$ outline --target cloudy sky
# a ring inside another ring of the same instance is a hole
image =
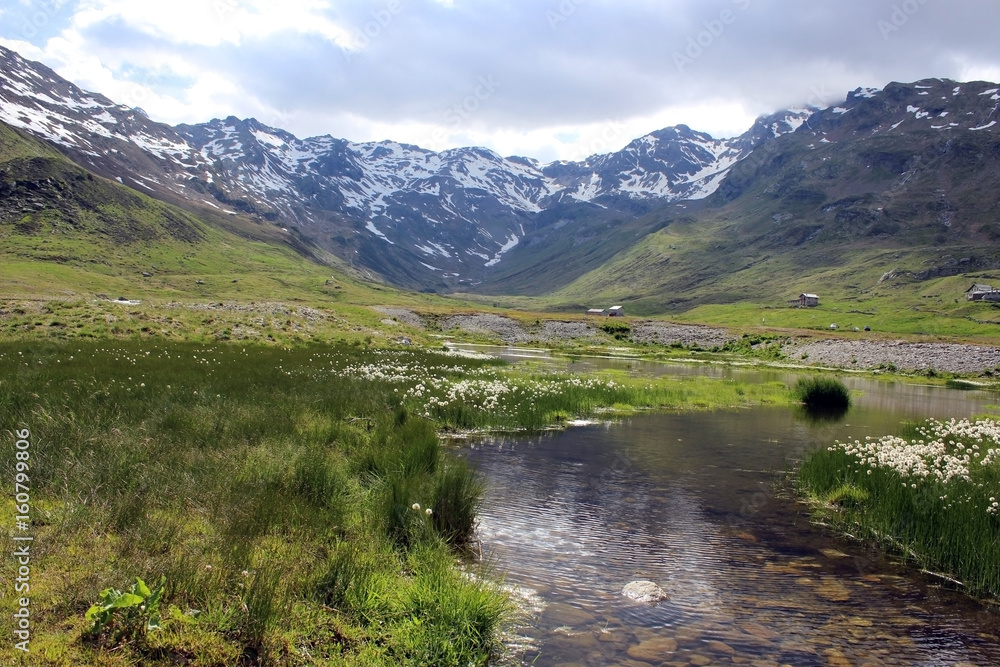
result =
[[[483,145],[506,155],[527,155],[544,161],[579,158],[621,148],[633,138],[679,122],[720,137],[742,134],[758,115],[786,107],[837,102],[852,88],[932,77],[1000,81],[1000,3],[996,0],[99,0],[0,0],[0,44],[43,62],[85,89],[101,92],[117,102],[143,108],[152,118],[173,124],[228,116],[253,117],[301,137],[328,134],[357,141],[392,139],[436,149],[467,145]]]

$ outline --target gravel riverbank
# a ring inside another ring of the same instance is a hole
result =
[[[893,366],[899,370],[914,371],[932,370],[954,373],[978,373],[1000,369],[1000,348],[987,346],[944,343],[925,343],[901,341],[859,341],[830,339],[801,344],[786,345],[784,351],[790,361],[800,361],[805,364],[816,364],[848,368],[869,369]]]
[[[985,371],[1000,371],[1000,347],[946,343],[931,343],[885,340],[852,340],[833,339],[789,342],[782,349],[788,360],[796,363],[856,369],[896,368],[901,371],[936,371],[954,373],[981,373]],[[566,320],[550,319],[526,325],[513,318],[493,313],[474,313],[446,317],[437,322],[443,332],[463,331],[487,336],[507,345],[546,344],[584,340],[596,343],[615,341],[612,337],[600,329],[600,325],[613,320]],[[713,349],[739,337],[723,328],[645,320],[625,319],[620,322],[631,327],[627,341],[637,344],[648,343]],[[399,308],[378,308],[379,312],[393,317],[399,321],[424,328],[431,322],[412,311]]]

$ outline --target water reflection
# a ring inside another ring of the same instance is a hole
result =
[[[879,385],[852,377],[864,393],[843,422],[816,422],[797,419],[792,410],[767,408],[734,412],[642,416],[613,426],[596,425],[528,438],[497,438],[467,444],[462,451],[482,470],[491,485],[479,528],[484,548],[498,560],[510,583],[538,594],[546,606],[523,631],[533,642],[522,656],[526,665],[648,665],[752,664],[757,665],[1000,665],[997,617],[982,607],[864,549],[824,534],[810,523],[802,507],[784,493],[784,472],[809,450],[839,439],[892,431],[902,420],[918,418],[912,399],[934,396],[915,403],[941,417],[971,415],[982,409],[964,393],[960,402],[940,388]],[[670,596],[657,605],[634,603],[619,594],[625,583],[637,579],[653,580]]]
[[[875,411],[890,414],[901,419],[916,421],[931,417],[940,419],[961,418],[1000,412],[1000,394],[994,391],[978,390],[958,390],[936,385],[921,385],[917,379],[910,381],[884,381],[845,372],[837,375],[852,392],[852,415],[858,410],[869,412]],[[545,364],[554,370],[578,373],[615,369],[624,370],[641,377],[688,376],[701,376],[752,383],[781,382],[791,387],[806,373],[792,369],[751,367],[700,362],[649,361],[616,357],[569,357],[555,356],[543,349],[465,344],[455,344],[454,347],[490,354],[514,363],[528,361]]]

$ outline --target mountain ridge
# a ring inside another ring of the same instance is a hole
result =
[[[718,140],[682,125],[652,132],[614,153],[592,156],[581,162],[555,162],[544,166],[531,158],[503,157],[487,149],[472,147],[435,152],[394,141],[356,143],[326,135],[303,139],[251,119],[224,118],[195,125],[170,126],[150,120],[142,111],[118,105],[104,96],[83,91],[48,68],[0,47],[0,119],[52,142],[81,165],[147,193],[202,211],[246,216],[265,224],[294,227],[319,247],[349,261],[356,261],[395,283],[414,288],[445,290],[482,283],[520,242],[542,211],[581,203],[607,209],[621,208],[615,201],[672,201],[709,197],[729,168],[768,136]],[[808,114],[804,110],[776,113],[774,126],[793,130]]]
[[[892,83],[878,93],[862,90],[848,97],[851,103],[819,111],[798,131],[781,137],[736,166],[700,210],[686,216],[680,211],[655,211],[660,227],[594,269],[548,291],[548,302],[576,307],[594,298],[624,303],[639,312],[683,311],[734,302],[781,303],[805,290],[863,303],[874,297],[924,290],[919,285],[935,279],[1000,270],[1000,137],[995,120],[1000,108],[1000,86],[990,82],[954,82],[929,78],[912,84]],[[942,297],[928,287],[927,299]]]
[[[717,227],[751,248],[796,252],[812,242],[908,239],[913,244],[932,244],[959,237],[963,243],[985,243],[996,237],[994,146],[1000,97],[998,84],[930,79],[851,91],[836,105],[785,110],[759,118],[742,136],[719,140],[682,124],[648,133],[615,152],[548,164],[472,146],[436,152],[396,141],[356,142],[325,135],[303,139],[253,119],[227,118],[174,127],[151,121],[144,113],[75,87],[48,68],[0,48],[0,119],[48,141],[81,166],[212,219],[263,236],[281,233],[312,258],[329,255],[393,284],[420,291],[546,294],[563,288],[670,225],[733,220]],[[718,271],[689,267],[697,275],[718,276]],[[687,279],[662,289],[695,285]]]

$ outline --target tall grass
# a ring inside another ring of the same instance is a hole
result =
[[[30,428],[32,514],[37,553],[32,572],[33,637],[30,657],[0,645],[0,663],[34,665],[41,654],[53,665],[171,664],[170,656],[199,656],[200,664],[314,664],[308,656],[326,653],[346,664],[397,665],[422,655],[442,665],[456,656],[466,664],[483,664],[497,649],[496,629],[508,613],[500,590],[459,576],[454,548],[470,537],[482,488],[473,478],[448,486],[465,464],[443,453],[433,421],[407,415],[389,383],[343,375],[338,363],[378,358],[376,352],[352,346],[289,349],[158,342],[0,344],[0,436],[11,442],[14,429]],[[83,614],[103,588],[166,575],[165,631],[108,652],[78,641],[85,628]],[[424,600],[428,590],[457,607],[457,618],[430,614]],[[11,637],[13,599],[0,599],[0,632]],[[13,455],[0,460],[2,478],[13,481]],[[411,552],[420,552],[419,563],[436,563],[424,574],[411,568]],[[13,579],[12,559],[1,559],[0,578]],[[419,501],[421,508],[441,507],[442,520],[410,507]],[[8,554],[15,546],[6,532],[0,546]],[[468,360],[461,372],[483,367],[484,361]],[[496,615],[487,622],[481,618],[482,608]]]
[[[472,539],[475,527],[475,521],[485,490],[484,482],[476,475],[467,462],[461,459],[455,459],[448,462],[436,475],[432,492],[432,519],[435,530],[450,543],[457,545],[465,545]]]
[[[886,437],[879,440],[838,444],[815,452],[804,461],[798,478],[801,489],[813,499],[820,513],[840,527],[914,560],[920,567],[960,580],[965,590],[976,595],[1000,598],[1000,434],[1000,428],[988,420],[972,424],[965,422],[930,423],[903,431],[902,437]]]
[[[782,385],[750,385],[704,379],[647,381],[621,374],[592,378],[514,372],[493,361],[416,350],[392,351],[345,344],[288,348],[158,341],[0,343],[0,437],[10,441],[15,428],[31,430],[31,498],[35,555],[32,573],[33,637],[30,657],[0,643],[1,664],[58,666],[139,664],[168,665],[179,656],[197,656],[199,665],[483,665],[498,651],[497,629],[508,614],[506,598],[488,578],[469,577],[460,571],[460,551],[473,537],[483,484],[466,463],[442,450],[437,431],[458,428],[538,428],[560,418],[639,409],[735,406],[788,400]],[[156,580],[167,575],[163,631],[107,652],[78,641],[86,626],[82,615],[105,587],[123,587],[136,578]],[[11,637],[14,598],[0,598],[0,635]],[[13,480],[14,457],[0,458],[0,479]],[[0,559],[0,579],[13,580],[13,559]],[[1,534],[0,551],[13,551],[11,535]],[[12,516],[15,504],[8,496],[1,508]]]

